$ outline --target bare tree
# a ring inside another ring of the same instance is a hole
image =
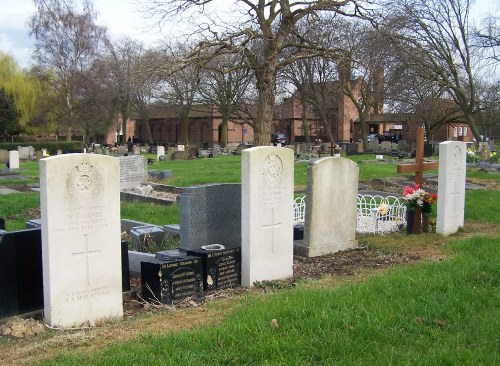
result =
[[[95,25],[97,15],[90,0],[84,0],[82,8],[80,12],[73,0],[33,0],[38,11],[30,19],[31,34],[35,39],[35,57],[38,64],[44,68],[52,70],[57,77],[53,80],[64,95],[66,134],[67,140],[71,139],[76,118],[75,103],[78,74],[87,69],[91,64],[98,51],[105,34],[105,28]]]
[[[157,86],[158,90],[157,95],[157,99],[169,106],[173,106],[178,109],[179,118],[181,119],[180,140],[185,144],[189,144],[189,126],[190,116],[194,105],[200,100],[199,87],[203,69],[202,62],[198,59],[193,59],[187,64],[182,61],[191,53],[192,48],[190,44],[182,44],[178,42],[174,44],[167,44],[162,52],[157,53],[156,64],[156,76],[158,81]]]
[[[205,68],[199,89],[202,102],[216,105],[222,120],[221,126],[220,143],[223,148],[227,145],[227,131],[229,118],[236,116],[238,106],[247,103],[246,95],[252,81],[249,69],[237,67],[241,64],[241,57],[238,55],[223,55],[213,59],[210,63],[204,66]]]
[[[108,70],[106,83],[111,86],[110,91],[113,95],[112,100],[114,107],[116,113],[121,115],[121,125],[117,127],[117,132],[121,133],[119,142],[125,143],[128,137],[126,125],[129,118],[137,106],[137,99],[143,85],[143,73],[140,73],[140,62],[145,52],[143,45],[138,42],[128,38],[124,38],[114,43],[107,42],[107,55],[101,60],[105,65]]]
[[[481,26],[475,29],[474,34],[474,45],[485,53],[485,56],[490,58],[496,62],[500,61],[500,17],[495,16],[491,15],[485,19],[481,22]]]
[[[348,16],[363,16],[364,10],[357,0],[340,0],[302,1],[278,0],[274,1],[258,0],[259,1],[243,0],[234,3],[234,8],[231,15],[233,19],[216,19],[202,24],[203,30],[210,35],[200,44],[200,48],[207,49],[216,54],[227,53],[238,53],[243,56],[247,67],[252,70],[255,76],[258,94],[256,118],[253,126],[254,130],[254,145],[269,145],[276,93],[276,78],[279,70],[289,64],[301,58],[317,54],[317,48],[307,43],[296,30],[295,26],[300,20],[310,16],[315,16],[322,11],[329,11]],[[149,0],[149,8],[152,13],[160,17],[160,22],[171,19],[175,15],[193,12],[197,9],[204,11],[214,3],[210,0],[175,0],[171,1]],[[284,51],[289,48],[294,48],[295,52],[283,57]],[[293,33],[297,37],[290,37]],[[195,52],[196,58],[200,54]],[[297,43],[296,39],[303,40]]]
[[[484,60],[474,54],[471,47],[472,41],[472,33],[470,29],[470,0],[417,0],[410,2],[403,0],[387,0],[384,8],[390,10],[384,20],[384,33],[397,46],[396,50],[398,54],[408,67],[412,68],[424,79],[438,84],[454,101],[460,109],[475,138],[480,142],[481,136],[476,122],[477,112],[477,79],[482,67],[486,67]]]

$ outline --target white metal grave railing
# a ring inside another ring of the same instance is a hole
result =
[[[406,207],[403,199],[393,196],[384,197],[379,195],[364,195],[358,194],[357,201],[357,220],[356,231],[360,233],[381,233],[396,232],[400,230],[401,225],[406,223]],[[295,198],[294,203],[294,223],[305,223],[305,196]]]
[[[379,195],[364,195],[358,194],[357,205],[357,224],[356,231],[362,233],[380,233],[395,232],[400,230],[400,226],[406,222],[406,207],[402,198],[391,196],[384,197]]]
[[[299,197],[295,198],[294,203],[294,224],[300,223],[304,223],[305,221],[305,200],[306,196],[301,196],[303,197]]]

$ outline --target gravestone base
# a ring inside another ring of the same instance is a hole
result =
[[[150,260],[141,262],[141,273],[142,295],[143,299],[156,303],[159,302],[164,304],[173,305],[187,298],[192,297],[197,301],[203,300],[202,267],[202,262],[201,258],[181,255],[174,256],[160,255],[165,252],[156,253],[161,256]]]
[[[294,241],[294,255],[310,258],[313,257],[321,256],[338,252],[357,248],[358,244],[357,240],[353,240],[328,244],[313,246],[312,247],[304,245],[303,240]]]
[[[204,291],[210,291],[229,288],[238,287],[241,285],[241,247],[237,246],[227,246],[226,244],[225,249],[209,250],[201,248],[199,249],[186,251],[188,255],[196,256],[202,258],[203,278],[203,287]]]

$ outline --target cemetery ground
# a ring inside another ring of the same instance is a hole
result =
[[[67,331],[47,330],[34,337],[22,339],[0,336],[0,365],[48,363],[52,364],[185,364],[193,365],[232,364],[304,365],[343,364],[498,364],[499,294],[498,290],[500,229],[500,176],[491,172],[470,169],[467,174],[468,181],[481,186],[482,190],[467,190],[466,198],[465,226],[455,235],[444,237],[433,233],[408,236],[404,234],[378,235],[358,235],[360,249],[317,258],[295,260],[293,281],[263,283],[251,290],[235,289],[208,293],[204,302],[196,306],[188,302],[175,310],[143,305],[131,296],[126,297],[125,321],[104,323],[94,328]],[[175,174],[166,184],[181,186],[218,182],[239,182],[239,156],[183,162],[159,162]],[[7,218],[7,230],[23,229],[26,219],[37,218],[39,203],[38,193],[29,191],[29,185],[37,182],[37,168],[28,164],[29,180],[2,182],[3,185],[23,192],[0,197],[0,216]],[[161,225],[178,222],[179,209],[177,205],[167,207],[141,203],[122,203],[122,217]],[[396,169],[393,163],[373,163],[369,156],[359,161],[361,182],[372,188],[401,194],[401,190],[390,184]],[[305,164],[297,163],[295,169],[296,192],[300,193],[306,185]]]

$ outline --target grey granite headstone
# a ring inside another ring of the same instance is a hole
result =
[[[184,250],[196,249],[208,244],[241,245],[241,184],[214,184],[202,186],[186,188],[180,197],[180,234],[181,239],[180,244],[180,248]]]
[[[143,183],[148,181],[148,175],[147,160],[140,156],[134,155],[136,156],[124,156],[120,157],[120,189],[128,189],[133,188]]]

